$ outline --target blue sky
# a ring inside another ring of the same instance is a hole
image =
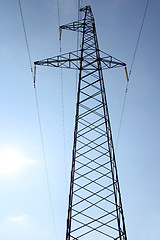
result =
[[[76,95],[76,75],[74,71],[68,70],[63,70],[66,159],[64,156],[61,89],[60,69],[37,67],[37,78],[36,83],[48,172],[54,215],[54,227],[51,211],[39,127],[33,84],[24,36],[18,1],[2,0],[0,4],[1,57],[0,110],[1,114],[0,123],[0,190],[1,194],[0,207],[0,239],[7,240],[33,239],[46,240],[54,239],[60,240],[65,238],[66,220],[73,136]],[[160,37],[159,22],[160,2],[156,0],[150,0],[130,80],[125,109],[116,156],[118,168],[128,239],[133,240],[151,240],[160,239],[160,225],[159,214],[160,190],[159,186],[160,178],[159,172],[160,164],[159,160],[160,150],[159,138],[160,130],[159,124],[160,120],[159,93],[160,89],[159,70]],[[100,49],[125,62],[130,70],[131,63],[143,16],[146,0],[139,1],[115,0],[110,1],[106,0],[93,1],[89,0],[83,0],[82,5],[91,5],[95,18]],[[24,18],[30,50],[32,62],[59,54],[57,0],[30,0],[26,1],[21,0]],[[114,142],[116,143],[126,83],[124,69],[105,70],[104,75]],[[62,25],[77,19],[77,0],[60,0],[60,19]],[[62,31],[62,53],[76,49],[76,34],[68,31]]]

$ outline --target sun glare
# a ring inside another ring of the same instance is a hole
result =
[[[15,174],[21,170],[24,165],[31,164],[32,162],[33,161],[24,158],[19,151],[18,151],[14,149],[8,148],[1,151],[0,152],[0,174],[3,175],[11,175]]]

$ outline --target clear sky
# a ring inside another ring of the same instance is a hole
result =
[[[54,215],[53,221],[44,162],[33,83],[25,41],[18,0],[0,0],[0,45],[1,49],[0,68],[0,161],[0,240],[36,240],[61,240],[65,238],[67,207],[73,137],[76,94],[76,73],[71,70],[63,70],[65,141],[66,154],[64,151],[64,142],[60,69],[37,67],[37,78],[36,82],[43,136]],[[159,78],[160,74],[159,60],[160,48],[160,0],[150,0],[130,80],[125,109],[116,156],[128,238],[130,240],[160,240],[160,189],[159,185],[160,179],[159,171],[160,167],[160,145],[159,141],[160,129],[160,82]],[[101,0],[97,1],[83,0],[82,5],[91,5],[95,18],[100,49],[125,62],[130,70],[131,64],[147,0]],[[59,54],[59,42],[57,4],[57,0],[21,0],[22,7],[28,40],[32,62]],[[104,75],[114,142],[116,143],[126,83],[124,69],[105,70]],[[77,0],[60,0],[60,21],[62,25],[77,19]],[[68,31],[62,31],[62,52],[76,50],[76,33]]]

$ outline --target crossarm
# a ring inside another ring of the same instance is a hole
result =
[[[102,69],[105,69],[119,67],[126,66],[126,64],[118,59],[114,57],[113,57],[107,53],[103,52],[105,51],[99,50],[101,56],[100,60],[101,58]]]
[[[122,62],[114,61],[110,59],[111,60],[104,58],[100,58],[100,60],[102,64],[102,69],[105,69],[119,67],[126,66],[126,64]]]
[[[34,62],[35,65],[47,66],[52,67],[57,67],[66,68],[75,69],[79,69],[79,64],[80,58],[78,54],[77,55],[77,51],[72,51],[74,52],[71,52],[64,54],[53,57],[38,61]]]
[[[75,51],[67,53],[53,57],[38,61],[34,62],[35,65],[47,66],[52,67],[57,67],[75,69],[80,69],[80,60],[84,61],[83,62],[82,70],[96,70],[98,67],[96,63],[97,61],[101,61],[101,63],[102,69],[106,69],[119,67],[126,66],[126,64],[111,56],[101,51],[102,57],[98,58],[93,54],[92,55],[88,55],[84,56],[81,60],[80,54],[81,50],[77,50],[79,51]]]
[[[60,29],[72,30],[73,31],[83,32],[83,30],[84,20],[78,20],[80,21],[76,21],[65,25],[60,26]]]

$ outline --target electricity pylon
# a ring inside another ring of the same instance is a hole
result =
[[[66,240],[95,240],[100,239],[113,240],[127,240],[125,224],[120,190],[116,162],[109,116],[102,70],[112,68],[126,66],[126,64],[111,56],[105,53],[99,49],[98,42],[93,14],[90,5],[79,10],[84,13],[84,18],[60,27],[60,30],[65,29],[80,32],[82,36],[81,49],[54,57],[35,62],[35,65],[75,69],[79,69],[79,78],[75,122],[74,138],[72,158],[72,163],[70,187],[68,213],[66,235]]]

